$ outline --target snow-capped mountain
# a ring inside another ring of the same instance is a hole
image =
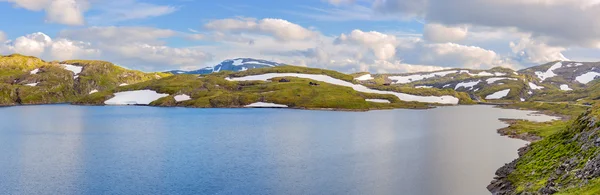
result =
[[[170,73],[175,74],[208,74],[223,71],[231,71],[236,72],[250,70],[248,69],[261,68],[272,67],[284,65],[280,63],[264,60],[248,58],[238,58],[236,59],[226,60],[215,66],[192,71],[183,71],[179,70],[169,71]]]

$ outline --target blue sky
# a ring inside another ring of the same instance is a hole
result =
[[[374,72],[409,72],[461,67],[485,69],[500,66],[516,69],[557,60],[599,61],[600,33],[600,5],[594,0],[552,0],[546,1],[524,0],[296,0],[223,0],[217,1],[193,0],[0,0],[0,13],[6,17],[0,17],[0,54],[20,53],[37,56],[47,60],[61,60],[78,58],[107,60],[123,66],[150,71],[177,69],[194,69],[213,65],[225,59],[240,57],[259,58],[297,65],[333,69],[345,72],[369,71]]]

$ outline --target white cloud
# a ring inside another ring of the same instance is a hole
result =
[[[91,48],[91,44],[84,42],[77,42],[66,39],[59,39],[53,41],[50,47],[50,55],[53,60],[61,60],[59,61],[80,58],[99,57],[101,53],[100,49],[95,49]]]
[[[375,56],[380,60],[386,60],[391,58],[395,56],[396,52],[396,46],[399,42],[397,40],[395,36],[381,33],[374,31],[368,32],[364,32],[360,30],[353,30],[349,35],[343,34],[338,37],[336,41],[338,43],[349,43],[356,44],[370,48],[374,56]]]
[[[292,23],[286,20],[280,19],[267,18],[259,20],[252,18],[232,18],[230,19],[223,19],[211,21],[204,25],[204,28],[221,33],[248,34],[259,34],[272,36],[282,41],[305,40],[318,36],[317,32],[305,28],[297,24]]]
[[[26,9],[34,11],[40,11],[44,10],[46,13],[46,20],[51,23],[56,23],[70,25],[83,25],[85,20],[83,15],[88,9],[89,4],[87,0],[0,0],[0,2],[4,1],[13,3],[17,6]]]
[[[26,55],[41,56],[44,52],[46,47],[51,45],[52,39],[45,34],[40,32],[35,33],[24,36],[18,37],[14,42],[12,46],[13,50],[18,53]]]
[[[468,30],[464,27],[449,27],[439,24],[433,23],[429,23],[425,25],[423,35],[426,40],[438,43],[454,42],[458,42],[464,40],[467,36]]]
[[[174,6],[166,5],[159,5],[148,3],[143,2],[139,2],[136,0],[104,0],[100,1],[96,1],[93,5],[95,10],[98,10],[102,13],[94,15],[89,18],[90,22],[95,25],[102,24],[111,24],[124,21],[130,20],[134,20],[143,19],[161,16],[170,14],[178,10],[178,8]]]
[[[466,46],[453,43],[438,43],[436,44],[424,44],[422,50],[419,51],[420,55],[420,61],[423,63],[457,67],[476,68],[490,68],[496,66],[511,66],[504,63],[501,56],[498,55],[493,51],[474,46]]]
[[[569,60],[562,54],[566,49],[566,48],[554,46],[549,46],[545,43],[534,40],[528,37],[520,39],[518,43],[510,42],[510,46],[513,52],[515,53],[518,60],[528,63],[539,63],[537,64],[545,63],[557,60]]]

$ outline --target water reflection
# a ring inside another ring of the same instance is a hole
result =
[[[192,109],[137,107],[84,107],[57,105],[4,108],[0,109],[0,158],[7,160],[0,161],[0,194],[243,194],[399,194],[486,194],[485,186],[492,180],[495,169],[515,158],[517,148],[523,146],[524,142],[498,136],[496,130],[504,125],[497,118],[546,118],[538,116],[527,116],[528,112],[496,109],[486,106],[471,106],[449,107],[427,110],[392,110],[365,112],[340,112],[256,109]]]

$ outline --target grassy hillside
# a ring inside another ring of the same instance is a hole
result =
[[[168,76],[168,74],[160,73],[145,73],[138,71],[129,70],[113,65],[112,63],[99,61],[75,60],[60,62],[47,62],[35,57],[14,54],[6,56],[0,56],[0,106],[5,105],[34,104],[64,103],[74,101],[88,94],[93,90],[101,91],[111,89],[123,84],[131,84]],[[68,64],[83,67],[82,72],[77,75],[73,72],[66,69],[62,64]]]
[[[102,105],[104,101],[113,97],[116,92],[150,89],[162,93],[167,93],[171,95],[151,103],[154,106],[175,106],[205,108],[236,107],[240,107],[257,102],[267,102],[287,105],[292,108],[315,109],[327,108],[331,109],[350,110],[386,109],[397,108],[429,108],[428,104],[412,102],[403,102],[393,95],[368,94],[358,92],[348,87],[343,87],[322,82],[317,86],[311,86],[308,82],[316,82],[311,80],[292,77],[288,78],[291,82],[276,82],[281,78],[275,78],[273,82],[253,81],[235,82],[224,80],[228,73],[220,73],[199,77],[195,75],[177,75],[162,79],[149,81],[132,85],[119,87],[115,89],[90,95],[75,103],[84,104]],[[173,97],[182,94],[191,96],[192,100],[180,102],[175,102]],[[391,104],[376,103],[364,101],[369,98],[384,99],[390,100]]]
[[[532,144],[521,152],[520,158],[506,165],[497,172],[499,178],[490,185],[491,191],[501,194],[552,194],[558,192],[565,194],[593,194],[598,191],[598,180],[600,176],[600,135],[600,107],[596,107],[587,111],[571,121],[548,123],[544,125],[521,128],[530,131],[545,132],[546,138]]]

